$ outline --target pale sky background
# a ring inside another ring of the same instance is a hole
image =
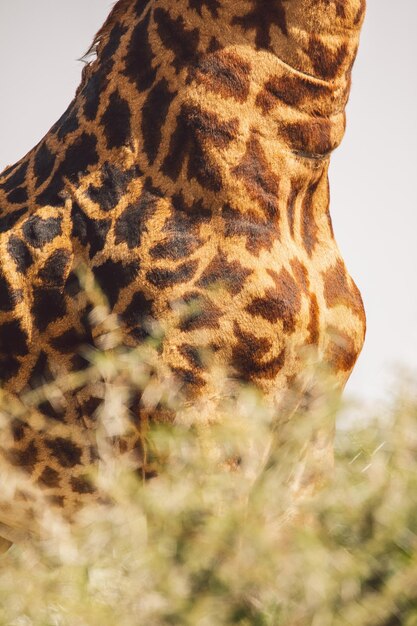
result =
[[[346,138],[333,157],[331,169],[332,215],[336,236],[348,268],[362,292],[367,312],[368,332],[365,347],[348,385],[350,394],[372,401],[387,395],[392,374],[405,365],[417,371],[417,286],[415,277],[417,265],[417,40],[415,33],[417,18],[417,0],[368,0],[368,10],[359,54],[354,72]],[[88,48],[94,35],[108,14],[111,3],[107,0],[0,0],[0,170],[22,157],[49,129],[67,107],[79,82],[82,64],[76,61]]]

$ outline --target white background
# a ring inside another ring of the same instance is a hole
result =
[[[366,345],[348,386],[350,393],[370,401],[388,394],[390,375],[405,365],[417,369],[417,288],[416,279],[417,255],[417,204],[416,195],[417,173],[417,40],[415,33],[417,18],[417,0],[368,0],[368,10],[359,54],[355,68],[353,87],[348,112],[347,135],[334,157],[331,169],[332,215],[336,235],[349,270],[361,289],[367,310],[368,330]],[[22,157],[48,130],[67,107],[79,82],[82,66],[77,60],[87,49],[109,11],[111,3],[105,0],[0,0],[0,170]]]

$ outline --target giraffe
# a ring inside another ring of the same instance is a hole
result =
[[[348,274],[334,238],[329,210],[328,168],[331,153],[342,141],[353,66],[365,11],[364,0],[119,0],[96,36],[75,97],[62,117],[26,156],[0,174],[0,377],[4,392],[15,395],[53,379],[57,372],[73,372],[86,366],[81,347],[95,342],[89,318],[91,307],[80,286],[77,269],[81,262],[89,267],[122,326],[124,346],[133,348],[148,338],[147,318],[157,320],[165,330],[158,356],[180,381],[186,397],[192,400],[215,393],[216,381],[200,356],[200,350],[210,349],[214,362],[228,366],[236,380],[252,384],[277,402],[303,370],[302,349],[310,346],[319,362],[325,363],[342,390],[362,348],[365,331],[365,315],[360,293]],[[1,445],[2,462],[25,473],[33,484],[41,487],[51,505],[70,510],[96,496],[86,470],[98,460],[94,442],[94,412],[100,400],[87,389],[71,393],[62,409],[45,400],[37,409],[45,424],[36,430],[23,419],[9,419],[7,443]],[[0,536],[14,541],[14,522],[6,506],[0,505]],[[196,311],[179,319],[173,302],[200,302]],[[139,442],[141,425],[139,402],[134,439]],[[331,432],[321,454],[332,456]]]

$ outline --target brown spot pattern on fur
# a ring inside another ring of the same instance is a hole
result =
[[[310,106],[320,97],[327,97],[330,93],[330,89],[328,86],[315,82],[308,78],[296,75],[280,75],[274,76],[267,80],[256,98],[256,105],[266,114],[283,103],[293,107],[299,107],[306,104]]]
[[[259,141],[253,133],[246,147],[246,153],[238,166],[234,168],[232,173],[243,182],[249,195],[265,211],[265,216],[276,223],[278,222],[279,214],[278,204],[279,184],[279,179],[272,171]]]
[[[271,43],[271,29],[273,25],[278,27],[284,35],[288,35],[286,15],[286,10],[284,4],[287,0],[276,0],[272,3],[264,3],[263,0],[250,0],[252,8],[249,12],[242,16],[233,17],[232,24],[240,25],[245,31],[255,30],[256,34],[255,40],[257,48],[268,48]]]
[[[235,53],[221,50],[205,58],[202,58],[196,67],[191,69],[190,78],[190,82],[194,80],[204,85],[207,90],[220,95],[224,98],[231,98],[239,102],[245,102],[249,95],[251,65],[242,59]]]
[[[358,289],[351,279],[347,275],[345,266],[343,261],[339,260],[336,264],[325,273],[324,280],[324,294],[327,306],[331,308],[341,305],[345,306],[353,310],[362,321],[364,319],[362,298]]]
[[[362,347],[365,319],[360,294],[347,273],[334,240],[328,205],[327,158],[343,131],[343,111],[349,92],[352,67],[365,5],[364,0],[177,0],[118,0],[90,49],[97,57],[87,64],[74,99],[47,135],[26,157],[0,174],[0,382],[8,393],[18,395],[90,366],[84,350],[103,340],[77,274],[80,262],[87,265],[106,298],[111,313],[119,320],[121,344],[127,349],[148,342],[156,357],[176,375],[185,401],[216,392],[217,381],[209,366],[224,368],[239,380],[259,386],[272,401],[293,385],[295,391],[304,367],[302,355],[310,345],[318,361],[329,364],[342,388]],[[11,419],[0,453],[4,461],[27,472],[52,504],[69,509],[97,496],[89,478],[101,455],[94,439],[102,397],[100,384],[43,400],[37,410],[49,428],[34,432],[25,419]],[[144,410],[139,391],[129,404],[131,420],[125,434],[109,440],[117,454],[132,454],[143,477],[154,476],[154,468],[142,467]],[[167,419],[163,407],[158,405],[145,420]],[[25,503],[25,493],[16,496]]]
[[[339,68],[346,59],[348,55],[348,50],[347,45],[343,44],[335,50],[325,45],[317,36],[314,35],[310,37],[309,46],[308,44],[307,53],[312,61],[313,67],[318,76],[326,80],[330,80],[334,79],[338,72]]]
[[[358,353],[352,338],[344,332],[334,327],[327,328],[328,334],[334,338],[329,343],[326,354],[326,358],[331,368],[332,369],[337,372],[346,372],[352,369],[357,359]]]
[[[244,268],[238,260],[229,261],[227,257],[223,252],[219,251],[215,258],[211,262],[200,278],[197,284],[199,287],[212,289],[221,288],[223,287],[233,295],[237,295],[242,289],[247,278],[251,273],[251,270]]]
[[[276,287],[267,291],[264,297],[254,299],[251,304],[245,308],[252,316],[259,316],[267,320],[272,323],[276,323],[280,319],[282,322],[284,332],[290,334],[294,332],[296,328],[297,318],[300,312],[301,304],[300,290],[296,282],[285,268],[278,274],[270,270],[269,272],[274,280]]]

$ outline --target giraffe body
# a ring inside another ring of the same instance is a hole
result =
[[[89,266],[122,325],[124,345],[133,347],[147,338],[149,317],[157,321],[165,331],[159,356],[181,382],[189,399],[216,394],[216,382],[198,355],[208,349],[215,364],[229,367],[236,379],[256,385],[277,402],[303,369],[302,351],[308,347],[331,370],[341,389],[351,372],[364,340],[365,321],[361,296],[347,272],[334,239],[329,212],[328,168],[330,152],[339,145],[345,130],[345,109],[364,10],[364,0],[224,0],[119,0],[94,42],[97,58],[87,66],[73,102],[43,140],[20,161],[0,175],[0,377],[6,390],[16,395],[54,377],[57,371],[71,372],[85,366],[79,349],[95,340],[88,318],[90,309],[75,274],[80,262]],[[12,446],[3,451],[8,463],[23,468],[55,504],[70,507],[95,496],[83,477],[95,459],[93,414],[98,402],[87,389],[71,395],[61,413],[48,402],[39,408],[51,427],[36,432],[22,423],[11,423]],[[179,319],[176,303],[199,303],[198,313]],[[7,525],[10,519],[5,511],[0,518]],[[71,436],[62,432],[70,424]]]

